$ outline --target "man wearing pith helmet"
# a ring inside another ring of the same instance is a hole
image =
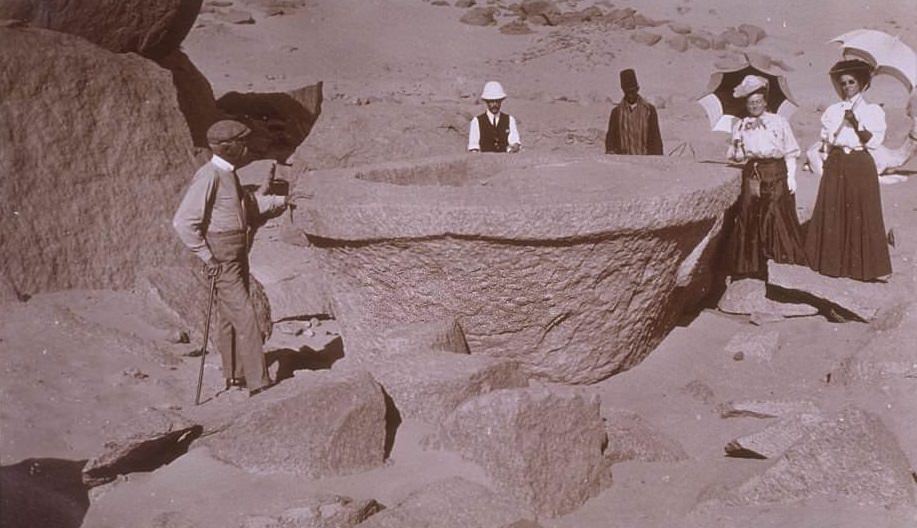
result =
[[[223,371],[227,387],[248,387],[250,394],[256,394],[272,384],[266,369],[261,334],[249,293],[248,237],[250,229],[248,207],[256,207],[259,214],[286,208],[288,197],[267,195],[264,187],[255,194],[255,201],[247,200],[236,170],[251,161],[246,141],[251,131],[245,124],[231,120],[222,120],[212,125],[207,131],[207,140],[213,155],[210,161],[197,171],[173,218],[173,226],[184,244],[203,261],[208,276],[214,277],[217,297],[217,318],[215,342],[223,360]]]
[[[474,152],[519,152],[521,143],[515,120],[512,116],[501,112],[502,102],[507,96],[501,84],[495,81],[490,81],[485,84],[480,99],[484,101],[486,106],[485,112],[470,120],[468,150]]]

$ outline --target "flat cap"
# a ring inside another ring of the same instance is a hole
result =
[[[234,120],[221,120],[210,126],[207,132],[207,143],[214,144],[245,138],[252,130],[242,123]]]

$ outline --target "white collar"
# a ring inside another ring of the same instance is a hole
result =
[[[229,172],[234,172],[235,168],[232,164],[215,154],[214,153],[211,159],[211,163],[219,169]]]
[[[862,99],[862,104],[869,104],[864,98],[862,92],[858,92],[852,99],[846,99],[843,101],[851,105],[851,107],[857,105]]]
[[[499,116],[501,112],[497,114],[495,114],[491,113],[489,109],[485,111],[490,121],[493,122],[495,118]]]

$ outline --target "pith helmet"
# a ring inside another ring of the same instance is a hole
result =
[[[489,81],[484,86],[484,88],[480,98],[483,100],[501,100],[506,98],[507,96],[501,84],[496,81]]]

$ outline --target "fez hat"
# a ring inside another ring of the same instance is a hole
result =
[[[751,75],[747,75],[740,84],[735,87],[732,96],[737,99],[748,97],[753,94],[760,91],[765,91],[768,89],[769,83],[767,79],[759,76]]]
[[[639,86],[634,69],[625,69],[620,72],[620,82],[622,90],[635,89],[639,89]]]
[[[211,144],[217,144],[245,138],[251,131],[251,129],[239,121],[231,120],[221,120],[210,126],[207,132],[207,141]]]
[[[506,98],[507,96],[501,84],[496,81],[489,81],[485,83],[480,99],[485,100],[501,100]]]

